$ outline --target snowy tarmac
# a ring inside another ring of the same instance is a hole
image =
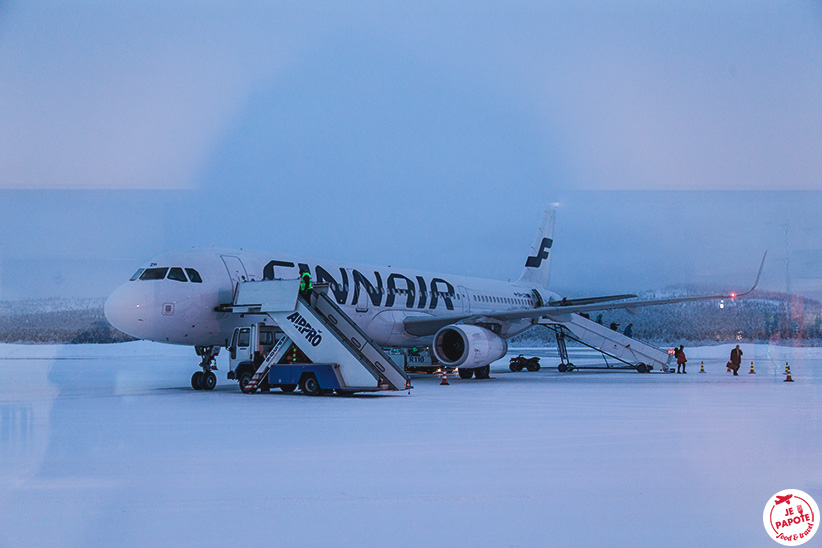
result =
[[[724,372],[731,345],[688,349],[688,375],[586,370],[559,374],[555,349],[516,349],[511,353],[542,356],[542,371],[510,373],[505,359],[493,364],[491,380],[451,380],[446,387],[434,376],[414,375],[412,393],[313,398],[283,393],[244,395],[225,376],[225,355],[219,356],[219,387],[212,393],[191,391],[188,381],[197,361],[192,349],[139,342],[114,345],[42,346],[0,345],[0,546],[493,546],[776,546],[763,529],[762,512],[770,496],[787,487],[803,490],[822,501],[822,349],[746,344],[739,378]],[[602,363],[587,352],[570,348],[574,364]],[[790,362],[794,383],[783,383],[785,362]],[[822,546],[821,534],[806,546]],[[757,374],[747,374],[753,360]]]

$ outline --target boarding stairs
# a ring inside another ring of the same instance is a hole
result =
[[[556,334],[558,348],[562,364],[566,366],[568,370],[580,369],[569,362],[565,339],[570,339],[578,342],[603,354],[606,359],[606,367],[612,368],[606,357],[610,357],[641,372],[649,371],[656,368],[662,371],[668,371],[668,364],[671,358],[668,352],[618,332],[578,314],[568,314],[561,317],[543,319],[539,323],[553,330]]]
[[[300,279],[288,280],[270,280],[242,282],[238,284],[232,308],[232,312],[265,314],[272,318],[285,335],[272,350],[259,367],[252,380],[256,386],[262,381],[269,369],[280,361],[292,343],[314,364],[333,364],[340,386],[351,391],[400,390],[411,388],[409,379],[403,368],[397,364],[359,328],[356,324],[328,295],[328,285],[315,284],[309,301],[299,295]]]
[[[291,344],[291,339],[287,336],[282,336],[259,366],[252,378],[246,386],[245,390],[252,394],[259,386],[273,365],[277,364],[286,354]]]

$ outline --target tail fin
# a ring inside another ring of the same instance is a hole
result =
[[[555,210],[547,209],[544,213],[537,235],[528,257],[522,274],[517,283],[538,287],[547,288],[549,284],[550,274],[551,250],[553,242],[553,232],[555,217]]]

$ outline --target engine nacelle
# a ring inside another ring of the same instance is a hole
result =
[[[434,336],[433,350],[437,359],[443,364],[450,367],[460,367],[466,369],[471,369],[485,366],[503,357],[508,351],[507,341],[489,330],[478,326],[470,325],[450,325],[440,329]]]

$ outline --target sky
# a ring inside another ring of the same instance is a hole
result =
[[[217,2],[6,2],[0,10],[0,301],[37,297],[104,297],[151,256],[175,249],[215,245],[508,279],[518,278],[543,209],[557,207],[551,287],[572,296],[655,289],[685,283],[741,287],[751,285],[764,250],[769,250],[762,287],[796,292],[822,298],[822,100],[822,8],[815,2],[624,2],[539,2],[293,3],[242,2],[230,7]]]

